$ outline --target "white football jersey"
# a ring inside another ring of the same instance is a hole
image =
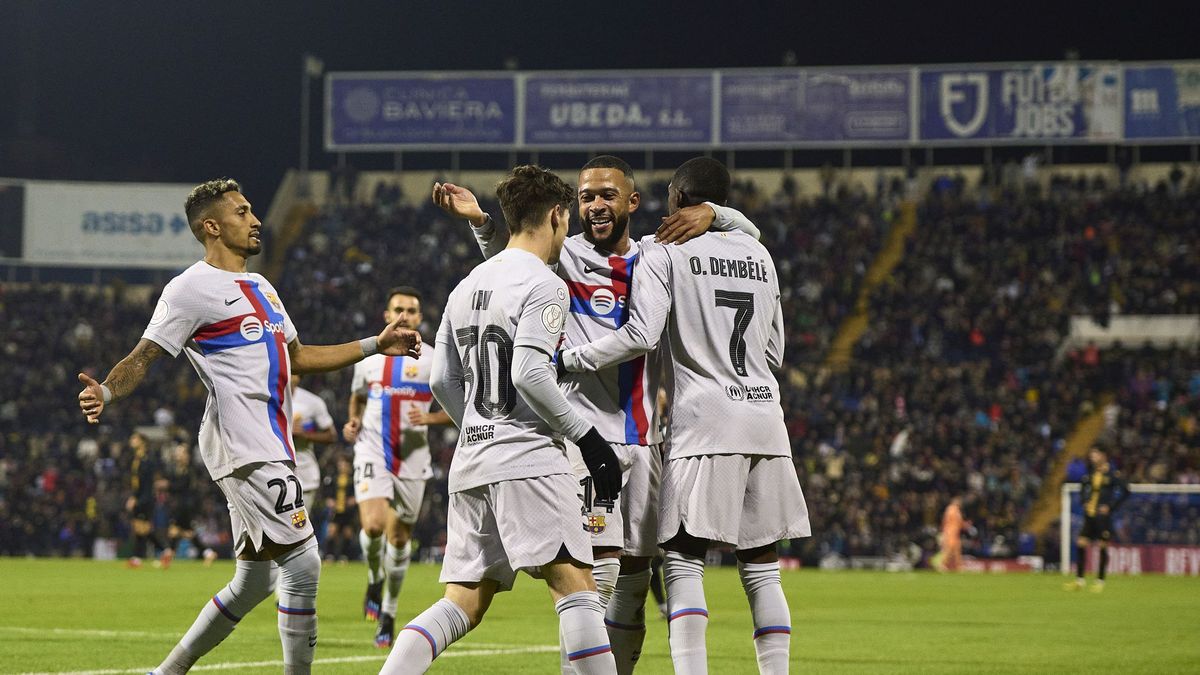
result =
[[[296,387],[293,391],[293,426],[309,432],[331,429],[334,423],[326,404],[319,396],[301,387]],[[293,439],[297,456],[296,474],[305,492],[320,488],[319,459],[313,442],[303,439]]]
[[[661,352],[657,350],[599,371],[573,374],[559,382],[568,400],[610,443],[645,445],[661,443],[662,437],[657,407],[657,395],[663,370]],[[566,240],[555,271],[567,284],[570,301],[564,347],[574,347],[596,340],[621,328],[629,320],[629,300],[636,266],[640,258],[640,241],[630,241],[630,251],[623,257],[597,247],[580,232]],[[710,229],[717,231],[740,230],[758,238],[758,229],[737,210],[708,202],[716,217]],[[488,226],[471,229],[485,259],[503,250],[508,240],[507,227],[491,220]]]
[[[656,444],[662,441],[656,403],[661,372],[660,353],[656,350],[609,368],[564,378],[561,384],[569,402],[594,424],[602,437],[611,442],[634,445]],[[592,244],[580,233],[565,240],[557,271],[567,284],[570,302],[564,347],[586,344],[621,328],[629,319],[629,297],[634,268],[639,261],[640,248],[637,242],[631,242],[631,248],[625,256],[612,254]]]
[[[506,249],[478,266],[451,292],[437,337],[437,360],[449,359],[451,371],[461,371],[465,404],[459,439],[449,475],[449,491],[456,492],[499,481],[571,473],[561,438],[524,400],[513,384],[511,373],[514,348],[525,345],[553,355],[560,344],[568,306],[567,286],[537,256],[519,249]]]
[[[430,344],[423,344],[421,358],[375,354],[356,364],[352,379],[352,392],[367,397],[361,428],[354,447],[356,457],[382,463],[392,473],[402,478],[425,479],[432,476],[430,453],[426,425],[410,425],[407,414],[414,408],[426,413],[430,410],[433,398],[429,383],[434,350]]]
[[[770,369],[781,367],[784,341],[783,323],[777,274],[768,250],[743,232],[709,232],[678,246],[657,244],[649,236],[641,241],[641,261],[636,270],[630,320],[623,329],[564,354],[566,365],[591,370],[626,359],[662,341],[670,411],[666,445],[669,459],[709,454],[791,455],[777,381]]]
[[[156,343],[174,357],[184,351],[209,392],[197,444],[213,480],[219,479],[250,463],[296,461],[291,435],[292,403],[289,385],[290,363],[288,345],[298,334],[273,286],[261,274],[227,272],[200,260],[169,282],[164,289],[152,317],[142,337]]]

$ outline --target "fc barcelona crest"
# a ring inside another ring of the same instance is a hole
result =
[[[603,515],[587,515],[587,522],[584,526],[584,530],[592,534],[597,535],[603,533],[606,528],[606,517]]]
[[[308,521],[305,509],[301,508],[295,512],[292,517],[292,525],[297,529],[303,529]]]

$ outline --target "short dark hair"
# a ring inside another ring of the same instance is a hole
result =
[[[421,293],[416,288],[409,286],[398,286],[390,289],[386,296],[385,304],[390,304],[390,300],[397,295],[402,295],[414,297],[418,302],[422,301]]]
[[[226,177],[207,181],[193,188],[185,201],[185,213],[192,232],[198,241],[205,243],[201,224],[209,208],[220,201],[224,194],[228,192],[241,192],[241,186],[236,180]]]
[[[630,165],[625,161],[618,157],[610,155],[600,155],[591,159],[582,167],[581,172],[592,169],[615,169],[621,171],[624,176],[630,181],[631,185],[635,185],[634,173]]]
[[[574,189],[551,171],[537,165],[522,165],[514,168],[506,178],[497,185],[496,193],[510,233],[517,234],[537,226],[546,212],[557,205],[569,211],[576,200]]]
[[[676,189],[686,196],[686,202],[680,206],[694,205],[707,201],[722,205],[727,201],[731,183],[731,178],[728,170],[720,161],[707,157],[697,157],[684,162],[674,173],[672,181]]]

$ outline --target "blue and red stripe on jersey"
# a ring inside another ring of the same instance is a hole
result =
[[[283,327],[284,319],[282,313],[276,311],[258,287],[257,282],[250,280],[237,280],[238,286],[253,308],[253,312],[234,316],[202,327],[191,337],[205,356],[229,349],[261,343],[265,343],[268,360],[268,420],[272,431],[283,447],[288,459],[295,461],[295,452],[292,444],[288,418],[283,409],[283,403],[288,392],[290,369]],[[257,338],[249,339],[243,334],[242,325],[247,317],[255,317],[259,323],[261,332]],[[277,329],[269,330],[267,323],[273,324]]]
[[[249,280],[240,280],[236,282],[255,310],[255,314],[263,324],[263,340],[267,343],[269,400],[267,401],[269,421],[273,432],[280,441],[290,459],[295,462],[295,452],[292,446],[290,430],[290,421],[284,411],[284,402],[289,391],[290,365],[284,333],[284,316],[275,310],[259,288],[257,282]],[[278,330],[267,330],[267,322],[278,325]]]
[[[381,422],[383,453],[383,458],[391,473],[398,474],[402,465],[402,447],[403,427],[405,420],[400,405],[405,401],[427,402],[433,400],[432,391],[428,383],[414,380],[407,380],[403,377],[405,356],[387,356],[385,360],[382,376],[381,406],[382,418]]]
[[[567,281],[571,301],[569,310],[574,313],[600,319],[612,320],[614,329],[620,329],[629,319],[629,302],[633,269],[641,254],[635,254],[628,257],[610,256],[607,260],[610,270],[611,285],[607,286]],[[625,443],[646,445],[651,422],[645,406],[654,404],[646,400],[645,381],[646,356],[641,356],[617,365],[618,403],[625,415]],[[612,307],[606,311],[601,312],[593,301],[596,291],[605,289],[613,295]]]

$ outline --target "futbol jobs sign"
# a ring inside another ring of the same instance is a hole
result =
[[[479,76],[455,74],[330,73],[326,80],[326,148],[330,150],[395,150],[450,146],[505,147],[516,144],[517,106],[516,84],[512,75]]]
[[[714,90],[712,73],[665,75],[633,73],[624,75],[529,75],[524,84],[524,142],[532,146],[573,146],[598,145],[606,147],[687,146],[708,145],[712,138]]]
[[[23,246],[23,259],[30,262],[71,265],[177,269],[189,266],[203,256],[203,246],[193,237],[184,213],[184,203],[192,185],[107,183],[65,183],[30,181],[25,184],[25,208]]]
[[[1078,140],[1083,141],[1113,141],[1121,139],[1121,86],[1120,67],[1116,65],[1061,63],[1057,64],[1001,67],[922,69],[920,73],[920,115],[919,136],[921,141],[1043,142]]]

